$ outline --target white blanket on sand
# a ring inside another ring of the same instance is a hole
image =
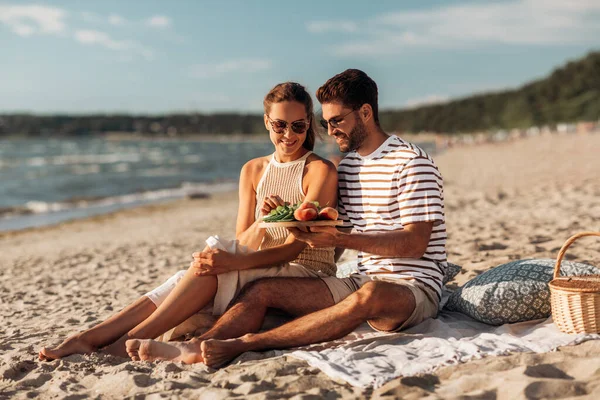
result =
[[[443,310],[436,319],[429,319],[418,325],[401,333],[387,334],[375,332],[365,324],[349,335],[337,341],[304,347],[287,354],[305,360],[312,366],[318,368],[333,379],[340,379],[356,387],[378,387],[395,378],[430,372],[439,367],[488,356],[504,355],[516,352],[533,352],[540,353],[552,351],[560,346],[571,345],[594,339],[600,339],[600,334],[587,334],[571,335],[560,332],[551,319],[531,321],[500,326],[492,326],[478,322],[463,314]]]

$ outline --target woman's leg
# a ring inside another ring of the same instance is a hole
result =
[[[190,268],[181,280],[160,306],[146,318],[128,331],[118,340],[101,350],[107,353],[126,357],[125,341],[129,339],[153,339],[183,322],[188,318],[205,307],[213,300],[217,290],[217,276],[195,276],[195,269]]]
[[[196,277],[192,272],[186,271],[179,283],[177,274],[159,288],[163,293],[170,292],[157,309],[154,302],[146,296],[142,296],[138,300],[107,320],[92,328],[68,338],[55,348],[42,348],[39,353],[39,359],[44,360],[51,360],[78,353],[90,353],[102,348],[104,352],[115,355],[126,356],[124,341],[130,338],[154,338],[176,326],[207,305],[215,296],[217,285],[217,278],[213,276]],[[172,283],[173,288],[168,287]]]
[[[111,344],[147,318],[157,309],[155,305],[146,295],[142,297],[105,321],[85,331],[69,337],[58,346],[54,348],[43,347],[39,353],[39,360],[49,360],[61,358],[72,354],[93,352],[100,348]]]

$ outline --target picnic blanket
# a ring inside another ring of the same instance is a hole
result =
[[[336,341],[301,348],[287,354],[305,360],[312,366],[320,369],[331,378],[340,379],[354,386],[364,388],[371,387],[378,388],[394,378],[432,372],[439,367],[489,356],[504,355],[517,352],[533,352],[540,353],[552,351],[561,346],[574,345],[589,340],[600,339],[600,334],[581,334],[573,335],[560,332],[553,322],[552,318],[498,326],[492,326],[477,321],[463,314],[443,310],[436,319],[429,319],[414,327],[400,333],[386,334],[373,331],[366,323],[346,337]]]

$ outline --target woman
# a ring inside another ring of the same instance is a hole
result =
[[[126,357],[125,341],[132,338],[143,339],[155,338],[180,324],[193,315],[214,302],[213,313],[220,314],[246,283],[263,277],[280,276],[315,277],[335,274],[334,249],[313,249],[294,239],[284,228],[262,228],[258,226],[263,215],[284,202],[313,201],[334,206],[337,202],[337,172],[332,163],[312,153],[315,141],[313,106],[312,99],[303,86],[289,82],[276,85],[264,98],[264,122],[276,151],[271,155],[250,160],[241,170],[239,188],[239,206],[236,229],[236,236],[240,244],[251,250],[247,253],[231,252],[208,248],[193,255],[194,260],[187,271],[181,271],[155,290],[143,296],[111,318],[92,328],[68,338],[55,348],[41,348],[39,358],[43,360],[57,359],[75,353],[88,353],[100,350],[110,354]]]

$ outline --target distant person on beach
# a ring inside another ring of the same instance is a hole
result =
[[[274,154],[250,160],[241,170],[239,188],[239,207],[237,219],[236,236],[240,244],[252,251],[243,254],[208,248],[194,254],[190,268],[176,274],[161,286],[143,296],[109,319],[92,328],[68,338],[56,347],[44,347],[39,352],[40,360],[51,360],[77,353],[88,353],[98,351],[126,357],[125,340],[135,338],[144,339],[155,338],[177,326],[199,311],[211,306],[224,312],[227,306],[244,285],[259,278],[285,276],[318,278],[335,275],[334,247],[313,248],[298,240],[284,228],[262,228],[257,225],[272,209],[287,202],[314,201],[335,206],[337,202],[337,173],[334,164],[312,153],[316,137],[312,98],[301,84],[287,82],[275,86],[264,98],[264,122],[274,146]],[[236,337],[247,332],[241,325]]]
[[[334,227],[314,227],[308,232],[290,228],[294,236],[314,249],[332,247],[358,250],[358,272],[346,278],[327,277],[315,278],[270,278],[258,280],[246,286],[229,309],[208,332],[199,337],[183,343],[163,343],[150,340],[131,340],[127,342],[127,349],[133,360],[174,360],[186,363],[203,362],[210,367],[219,367],[244,352],[271,349],[283,349],[334,340],[343,337],[365,322],[377,331],[394,332],[408,328],[437,315],[442,286],[442,279],[447,265],[445,248],[446,238],[442,177],[431,157],[419,147],[381,129],[378,117],[378,92],[376,83],[361,70],[348,70],[328,80],[317,92],[318,100],[322,103],[323,125],[335,139],[341,151],[347,154],[338,167],[339,194],[338,209],[344,224],[340,231]],[[266,312],[270,308],[282,310],[298,318],[272,330],[258,333]],[[243,327],[249,333],[240,336]]]

